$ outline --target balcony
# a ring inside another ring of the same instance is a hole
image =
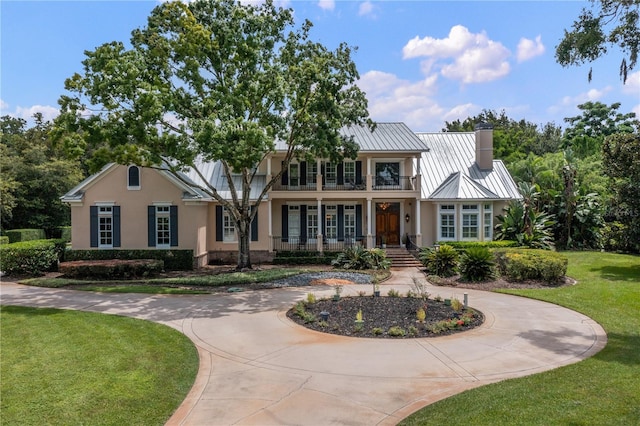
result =
[[[292,237],[272,236],[272,246],[274,251],[318,251],[318,242],[317,238],[298,237]],[[341,251],[348,247],[359,246],[366,246],[366,237],[362,236],[356,236],[346,235],[343,241],[339,241],[336,239],[329,239],[323,236],[322,247],[323,251]]]
[[[415,176],[403,176],[387,177],[377,176],[373,178],[373,190],[416,190],[416,180]]]
[[[362,191],[366,190],[366,177],[363,176],[359,179],[345,179],[345,183],[338,184],[337,181],[333,182],[329,182],[325,181],[321,188],[324,191],[348,191],[355,190]],[[314,182],[302,184],[296,184],[290,180],[288,184],[282,184],[282,182],[275,182],[271,190],[278,191],[316,191],[318,185]]]
[[[272,187],[272,190],[277,191],[314,191],[318,188],[315,182],[304,184],[300,184],[296,185],[292,184],[284,185],[280,182],[276,182]]]

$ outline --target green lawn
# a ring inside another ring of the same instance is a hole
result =
[[[162,425],[182,402],[193,383],[198,369],[197,351],[186,336],[166,326],[126,317],[74,311],[4,306],[0,310],[0,396],[0,424],[5,425]]]
[[[586,314],[603,326],[607,333],[608,341],[607,347],[593,357],[579,363],[524,378],[505,381],[468,391],[426,407],[403,421],[403,425],[471,424],[478,425],[640,425],[640,256],[621,255],[596,252],[565,252],[569,259],[568,275],[579,281],[575,286],[552,289],[507,291],[510,293],[552,302]]]

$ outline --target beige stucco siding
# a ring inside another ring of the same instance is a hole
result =
[[[178,244],[177,249],[193,249],[195,256],[203,255],[206,251],[207,203],[186,202],[182,201],[183,191],[156,170],[145,168],[140,168],[140,190],[127,190],[127,166],[115,166],[97,180],[86,190],[81,205],[72,205],[72,248],[77,249],[90,249],[90,206],[102,204],[112,204],[120,207],[121,221],[121,249],[148,249],[148,219],[147,206],[159,203],[178,206]]]
[[[209,250],[213,252],[222,251],[238,250],[238,241],[225,242],[225,241],[216,241],[216,209],[217,203],[211,203],[208,207],[208,214],[210,219],[207,234],[207,243]],[[249,242],[251,250],[269,250],[268,225],[268,202],[265,201],[260,204],[257,218],[258,222],[258,240]]]

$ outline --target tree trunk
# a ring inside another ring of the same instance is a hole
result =
[[[251,269],[250,252],[250,224],[248,216],[244,217],[244,215],[237,224],[238,242],[238,257],[237,270],[246,269]]]

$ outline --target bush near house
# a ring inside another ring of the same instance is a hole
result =
[[[366,249],[361,246],[354,246],[346,249],[340,253],[338,255],[331,263],[336,268],[363,270],[379,270],[377,269],[386,270],[391,266],[391,261],[386,258],[386,254],[384,250],[376,248]]]
[[[65,253],[65,261],[90,260],[129,260],[150,259],[163,260],[165,270],[192,270],[194,266],[194,261],[193,250],[110,250],[67,250]]]
[[[155,259],[145,259],[127,260],[114,259],[110,260],[85,260],[66,262],[59,264],[59,270],[65,277],[70,278],[115,279],[123,279],[144,278],[156,276],[164,270],[164,261]]]
[[[28,241],[38,240],[42,240],[46,239],[45,231],[42,229],[14,229],[5,231],[4,233],[9,239],[9,243],[14,243]]]
[[[274,264],[307,265],[319,264],[324,265],[330,265],[333,260],[338,256],[339,252],[325,252],[321,253],[317,251],[281,251],[276,253],[276,255],[272,262]]]
[[[459,268],[462,278],[468,281],[484,281],[493,278],[495,275],[495,268],[496,266],[494,256],[487,247],[478,246],[467,248],[461,255]]]
[[[458,270],[459,253],[451,245],[443,244],[437,249],[425,247],[421,249],[418,257],[430,274],[432,274],[443,277],[449,277],[455,275]]]
[[[58,262],[61,260],[66,244],[65,240],[34,240],[0,245],[0,270],[9,274],[22,274],[41,275],[47,271],[56,270]]]
[[[440,246],[444,245],[448,245],[460,252],[462,252],[470,248],[477,247],[484,247],[489,249],[498,248],[506,248],[519,247],[520,245],[517,241],[507,240],[497,240],[493,241],[457,241],[437,242]]]
[[[9,237],[5,236],[0,236],[0,245],[7,244],[9,244]]]
[[[515,281],[521,281],[530,279],[537,280],[541,280],[550,283],[555,283],[565,276],[568,263],[568,258],[560,253],[546,250],[536,249],[502,249],[498,250],[494,250],[494,254],[499,272],[505,279]]]

